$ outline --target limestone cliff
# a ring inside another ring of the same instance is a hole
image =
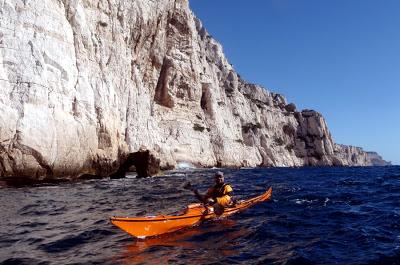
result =
[[[389,166],[393,164],[389,161],[385,161],[378,153],[374,152],[366,152],[368,157],[371,162],[369,163],[375,166]]]
[[[160,161],[162,167],[174,167],[180,160],[200,166],[292,166],[315,165],[372,165],[371,160],[365,159],[366,152],[335,144],[323,118],[318,112],[306,110],[298,112],[294,104],[288,104],[282,96],[242,80],[224,56],[221,45],[210,36],[200,22],[190,11],[187,0],[1,0],[0,5],[0,177],[20,176],[40,179],[53,177],[74,178],[84,174],[108,175],[117,169],[123,157],[140,149],[148,149]]]

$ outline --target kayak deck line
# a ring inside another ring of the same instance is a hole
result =
[[[219,217],[225,217],[240,211],[260,202],[268,200],[272,194],[272,188],[269,188],[265,193],[250,199],[241,201],[232,207],[226,208],[222,215],[218,216],[213,212],[213,207],[208,207],[200,203],[188,205],[185,211],[179,215],[165,215],[141,217],[111,217],[110,219],[111,223],[133,236],[138,238],[142,238],[155,236],[176,231],[186,227],[192,226],[202,221],[213,219]]]
[[[111,220],[115,221],[136,222],[141,222],[145,221],[150,222],[162,221],[175,220],[191,218],[199,217],[210,214],[213,214],[212,207],[207,207],[202,204],[196,204],[196,205],[204,207],[206,210],[206,208],[210,209],[211,208],[211,212],[203,214],[193,215],[184,215],[184,212],[182,215],[172,216],[163,215],[157,216],[133,217],[135,218],[129,217],[111,217]],[[261,195],[246,201],[241,202],[238,207],[234,206],[235,207],[227,207],[224,212],[227,213],[234,211],[237,211],[245,207],[253,201],[263,196],[264,195]],[[241,205],[244,204],[246,205]]]
[[[111,220],[114,221],[134,222],[145,222],[143,221],[149,222],[153,222],[168,221],[184,219],[190,218],[194,218],[203,216],[205,215],[195,215],[191,216],[181,216],[183,217],[178,216],[175,218],[170,218],[154,219],[145,219],[141,220],[137,219],[129,219],[129,217],[111,217]]]

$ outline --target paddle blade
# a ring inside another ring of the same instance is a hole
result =
[[[193,188],[190,182],[189,182],[185,183],[186,184],[182,187],[187,190],[192,190]]]

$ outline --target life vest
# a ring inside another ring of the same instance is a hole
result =
[[[217,186],[219,185],[215,185],[209,192],[209,197],[214,198],[212,199],[217,200],[217,198],[220,198],[228,195],[229,196],[232,192],[233,190],[229,183],[225,183],[220,187]]]

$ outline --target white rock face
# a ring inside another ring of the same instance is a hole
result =
[[[293,104],[288,105],[284,97],[243,81],[224,56],[221,45],[211,37],[189,9],[187,0],[1,0],[0,8],[0,177],[20,176],[40,179],[54,177],[73,178],[83,174],[107,175],[118,167],[120,157],[145,147],[160,159],[162,167],[173,167],[181,161],[200,166],[291,166],[314,165],[371,165],[363,150],[335,145],[322,116],[314,111],[296,112]]]

